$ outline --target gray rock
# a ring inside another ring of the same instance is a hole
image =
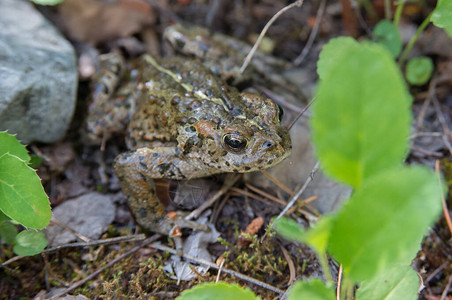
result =
[[[56,218],[59,222],[63,223],[74,231],[92,239],[98,239],[107,229],[109,224],[113,222],[115,215],[115,207],[110,197],[96,192],[86,194],[73,200],[67,201],[53,209],[52,218]],[[49,226],[44,230],[50,246],[54,246],[67,243],[76,240],[76,236],[66,229],[55,224]]]
[[[6,130],[10,133],[17,133],[19,139],[26,143],[33,141],[48,142],[53,142],[63,137],[72,117],[75,108],[77,81],[77,74],[75,53],[70,43],[64,39],[58,31],[27,1],[19,0],[1,0],[0,6],[0,130]]]

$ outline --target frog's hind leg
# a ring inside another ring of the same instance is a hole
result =
[[[100,63],[100,67],[94,80],[93,91],[91,95],[91,101],[85,127],[87,134],[88,141],[95,144],[104,144],[113,133],[124,133],[128,122],[130,113],[134,100],[137,96],[133,92],[133,87],[135,83],[131,82],[117,91],[119,85],[125,70],[125,62],[121,55],[114,53],[99,56]]]
[[[184,179],[185,177],[182,173],[180,168],[185,169],[190,165],[194,168],[196,174],[196,163],[180,159],[178,152],[174,148],[168,147],[157,147],[155,148],[142,148],[119,155],[115,160],[114,165],[114,170],[120,181],[123,191],[129,198],[129,202],[130,208],[138,224],[146,230],[156,232],[175,237],[180,232],[180,228],[187,228],[198,229],[208,231],[208,227],[199,223],[184,220],[179,214],[166,214],[164,206],[158,198],[155,191],[156,190],[153,178],[161,178]]]

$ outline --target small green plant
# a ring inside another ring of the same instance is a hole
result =
[[[11,222],[20,224],[27,228],[36,229],[42,229],[49,223],[51,214],[50,206],[48,198],[41,184],[40,179],[34,170],[29,166],[31,159],[25,147],[14,136],[4,132],[0,132],[0,236],[5,243],[14,245],[13,251],[19,255],[33,255],[38,253],[44,249],[47,243],[42,233],[35,231],[23,231],[17,234],[17,229]]]
[[[234,284],[228,284],[221,282],[217,283],[206,283],[198,285],[193,288],[189,290],[184,291],[180,296],[175,299],[180,300],[205,300],[209,299],[228,300],[232,299],[251,300],[257,300],[262,298],[256,296],[251,290],[242,288],[238,285]]]
[[[276,230],[288,239],[308,244],[317,252],[326,278],[326,285],[316,280],[316,286],[297,282],[289,295],[289,299],[301,299],[309,291],[319,299],[335,299],[332,289],[333,284],[326,260],[327,253],[333,256],[343,267],[342,299],[416,299],[419,285],[417,274],[409,265],[415,256],[425,233],[441,211],[440,199],[445,190],[432,171],[420,166],[407,166],[403,164],[409,145],[408,140],[411,118],[411,98],[400,72],[393,59],[401,52],[401,44],[396,27],[387,21],[382,21],[374,30],[375,39],[380,45],[367,42],[360,44],[350,38],[338,38],[330,41],[322,50],[318,64],[320,82],[316,101],[313,105],[311,123],[314,145],[324,171],[331,177],[354,188],[354,194],[337,213],[325,217],[313,228],[306,231],[295,222],[288,219],[279,220],[275,225]],[[408,62],[406,73],[407,79],[411,84],[422,85],[430,79],[433,67],[431,60],[427,58],[417,58]],[[435,12],[443,16],[445,12],[438,12],[446,3],[440,1]],[[399,62],[403,61],[412,43],[403,52]],[[359,288],[354,295],[354,289],[358,284]],[[328,295],[323,289],[331,289]],[[450,16],[452,7],[447,7]]]
[[[51,6],[59,4],[63,2],[65,0],[29,0],[32,2],[39,5],[46,5]]]

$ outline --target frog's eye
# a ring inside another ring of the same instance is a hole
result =
[[[248,143],[248,141],[243,135],[236,133],[228,133],[224,135],[223,134],[222,141],[225,147],[229,150],[233,152],[238,153],[244,150],[245,150],[246,147]]]
[[[277,103],[278,115],[279,120],[281,123],[284,113],[283,108],[278,104]]]

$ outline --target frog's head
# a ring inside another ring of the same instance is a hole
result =
[[[251,94],[242,94],[244,105],[240,107],[235,111],[231,110],[228,114],[229,120],[223,119],[218,127],[207,120],[200,121],[195,124],[196,130],[203,138],[203,154],[201,158],[205,164],[213,168],[212,173],[233,172],[249,172],[263,169],[271,167],[279,163],[291,153],[291,142],[288,130],[281,125],[281,119],[282,113],[280,109],[272,100]]]

